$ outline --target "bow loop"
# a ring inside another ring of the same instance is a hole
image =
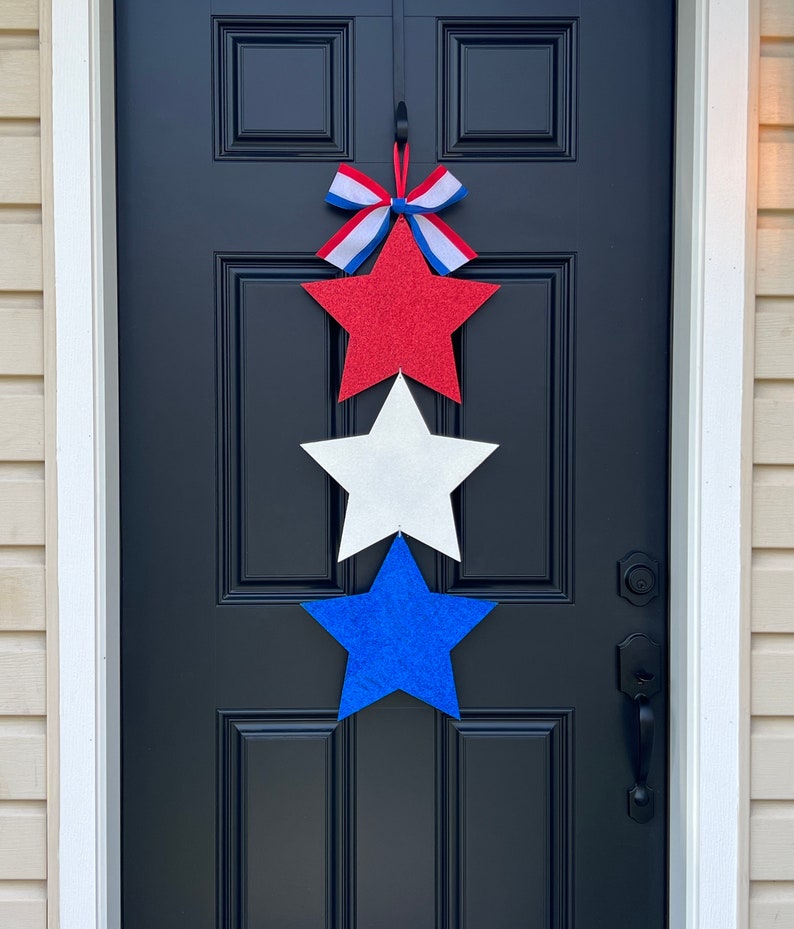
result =
[[[477,255],[451,228],[434,214],[466,196],[468,191],[445,167],[439,166],[419,185],[405,196],[410,146],[406,144],[404,159],[400,165],[398,146],[394,145],[394,165],[397,197],[392,198],[386,190],[358,169],[342,164],[339,168],[326,197],[326,202],[344,209],[358,211],[316,254],[348,273],[353,273],[374,250],[388,232],[390,213],[406,216],[417,243],[431,266],[441,275],[448,274]]]

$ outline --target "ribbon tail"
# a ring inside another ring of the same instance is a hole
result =
[[[407,218],[417,243],[430,265],[442,276],[450,273],[477,256],[476,252],[442,220],[434,214],[408,214]]]
[[[351,275],[373,251],[388,232],[390,207],[376,204],[363,209],[350,220],[317,251],[316,255]]]

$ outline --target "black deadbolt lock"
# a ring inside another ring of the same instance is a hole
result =
[[[660,591],[660,567],[658,562],[645,553],[634,551],[628,554],[618,562],[618,580],[619,594],[633,604],[637,606],[645,605],[658,595]]]

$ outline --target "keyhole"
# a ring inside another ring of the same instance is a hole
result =
[[[633,594],[642,595],[649,593],[655,585],[655,579],[652,571],[646,565],[635,565],[628,570],[625,576],[625,581],[628,588]]]

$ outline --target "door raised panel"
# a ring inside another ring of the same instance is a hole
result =
[[[512,21],[486,20],[439,20],[439,159],[571,160],[576,155],[576,96],[577,20],[524,19]]]
[[[293,158],[330,160],[347,159],[351,152],[350,102],[352,94],[351,79],[351,46],[352,20],[279,21],[275,19],[238,17],[229,19],[215,19],[215,112],[216,158],[251,159]]]
[[[220,923],[228,929],[244,929],[256,926],[346,926],[352,863],[350,839],[354,801],[349,756],[354,720],[338,726],[331,711],[256,714],[221,710],[219,714],[219,824],[218,873]]]
[[[561,710],[545,714],[541,711],[467,711],[461,720],[445,719],[442,725],[442,780],[446,793],[443,814],[445,897],[444,929],[512,929],[517,926],[530,926],[534,929],[565,929],[570,926],[571,808],[572,792],[570,758],[572,710]]]
[[[501,284],[500,289],[458,335],[463,404],[438,400],[448,434],[500,443],[487,468],[473,473],[455,495],[463,553],[461,562],[438,556],[438,589],[510,602],[565,602],[571,598],[571,557],[573,534],[570,503],[573,409],[574,256],[530,255],[483,255],[461,270],[458,276]]]
[[[356,400],[340,405],[334,401],[347,343],[344,331],[326,314],[320,313],[298,285],[304,281],[336,277],[340,273],[309,256],[217,256],[220,493],[219,505],[220,599],[285,603],[352,592],[356,558],[338,564],[334,558],[345,506],[342,490],[314,465],[298,445],[307,438],[331,438],[369,429],[370,423],[354,427]],[[572,532],[571,510],[572,350],[574,317],[572,256],[481,256],[458,276],[499,283],[502,288],[456,338],[465,404],[457,405],[437,397],[431,428],[447,434],[501,443],[489,469],[474,473],[454,497],[464,560],[437,557],[437,582],[441,590],[508,601],[558,602],[570,600]],[[490,401],[494,371],[498,371],[501,402],[496,409]],[[278,482],[265,476],[280,473]]]
[[[220,914],[227,929],[289,924],[299,916],[301,925],[352,927],[353,913],[382,908],[382,900],[356,899],[356,874],[380,873],[379,895],[399,894],[404,871],[417,867],[429,876],[440,875],[435,907],[417,902],[417,920],[436,914],[438,929],[509,929],[520,924],[539,929],[564,929],[569,926],[572,809],[571,752],[572,710],[466,711],[461,721],[401,708],[393,701],[391,710],[363,715],[363,743],[359,753],[355,718],[338,725],[328,710],[272,713],[220,711],[218,721]],[[430,766],[395,767],[400,751],[419,757],[416,729],[431,737],[424,740]],[[405,839],[412,834],[411,819],[427,822],[426,843],[416,846],[413,863],[405,859]],[[390,733],[389,742],[373,753],[368,733],[375,726]],[[368,821],[374,816],[383,824],[374,834]]]
[[[221,601],[293,602],[317,596],[342,594],[349,590],[350,561],[339,564],[334,554],[340,533],[344,502],[342,491],[299,447],[307,439],[336,438],[348,432],[353,405],[338,405],[336,397],[346,342],[344,331],[325,313],[316,312],[299,283],[342,275],[339,271],[311,256],[218,256],[216,261],[219,427],[219,577]]]

